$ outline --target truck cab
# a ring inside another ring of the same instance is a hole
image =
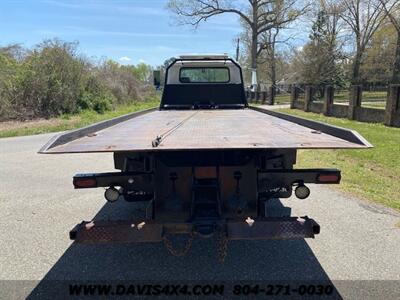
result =
[[[196,55],[194,56],[182,56],[174,61],[166,70],[165,85],[160,107],[162,109],[214,108],[219,109],[230,109],[247,107],[247,103],[244,90],[242,70],[238,64],[227,56],[223,55],[203,56]]]

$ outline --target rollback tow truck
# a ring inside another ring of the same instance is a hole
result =
[[[108,202],[126,201],[145,208],[145,214],[139,218],[132,216],[130,220],[110,221],[105,220],[83,221],[70,231],[70,238],[79,243],[138,242],[164,242],[168,250],[175,255],[184,255],[189,249],[193,238],[207,238],[217,234],[220,238],[220,255],[224,257],[228,240],[298,239],[311,238],[320,233],[320,227],[316,221],[307,217],[271,216],[266,208],[270,200],[278,198],[290,198],[293,191],[298,199],[306,199],[310,194],[309,184],[339,184],[342,175],[338,169],[295,169],[296,156],[298,149],[360,149],[372,146],[357,132],[255,106],[250,106],[246,99],[241,68],[236,61],[224,55],[177,57],[166,69],[165,80],[160,107],[133,113],[55,136],[39,152],[48,154],[113,152],[116,172],[78,174],[73,177],[73,184],[76,189],[105,188],[105,197]],[[183,249],[175,249],[173,242],[174,235],[185,235],[188,239]]]

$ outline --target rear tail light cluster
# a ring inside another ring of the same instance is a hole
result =
[[[340,177],[340,173],[336,174],[322,174],[324,173],[317,175],[317,179],[318,183],[339,183],[341,178]]]
[[[97,182],[95,178],[81,177],[74,177],[73,182],[75,189],[86,188],[93,188],[97,187]]]

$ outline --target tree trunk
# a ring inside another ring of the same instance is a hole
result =
[[[251,27],[252,32],[251,53],[251,63],[252,73],[254,72],[257,77],[257,62],[258,42],[258,28],[257,24],[258,10],[258,1],[254,1],[252,5],[253,23]],[[258,77],[257,80],[256,84],[258,84]]]
[[[392,81],[391,79],[392,84],[400,84],[400,31],[397,31],[397,42],[395,58],[394,63],[393,70]]]
[[[273,61],[271,61],[271,84],[274,86],[276,86],[276,69],[275,62]]]
[[[257,67],[257,51],[258,41],[257,28],[252,27],[252,36],[251,53],[251,67],[252,69],[256,69]]]
[[[271,58],[271,93],[270,97],[271,99],[270,104],[273,105],[275,104],[276,88],[276,67],[275,54],[273,50]]]
[[[276,86],[276,62],[275,49],[275,45],[274,43],[271,47],[271,55],[270,59],[271,59],[270,63],[271,69],[270,68],[271,74],[271,82],[273,86]]]
[[[352,84],[359,84],[361,80],[360,81],[360,76],[361,58],[362,54],[360,50],[358,48],[357,51],[353,64],[352,73]]]

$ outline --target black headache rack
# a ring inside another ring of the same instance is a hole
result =
[[[242,68],[240,66],[234,59],[227,57],[221,57],[217,58],[209,57],[198,58],[192,57],[190,58],[177,58],[167,67],[166,72],[163,92],[160,105],[160,110],[177,109],[206,109],[210,108],[227,109],[239,109],[248,107],[248,104],[244,89]],[[211,61],[224,62],[224,64],[228,61],[238,68],[241,82],[236,84],[229,83],[191,83],[167,84],[169,72],[170,68],[178,62],[200,62],[202,61],[207,62]]]
[[[190,235],[195,232],[194,224],[190,223],[157,223],[153,221],[133,220],[131,221],[97,221],[83,222],[75,226],[70,232],[70,239],[80,243],[86,243],[90,244],[115,242],[116,243],[122,243],[159,242],[164,240],[167,236],[177,234],[185,234]],[[243,219],[235,219],[223,221],[217,224],[218,230],[229,240],[258,240],[281,239],[293,239],[314,238],[315,235],[320,233],[320,226],[312,219],[306,217],[258,218],[250,221]]]
[[[244,104],[221,104],[198,102],[199,103],[189,104],[167,104],[163,105],[163,109],[166,110],[187,110],[206,109],[242,109],[246,107],[246,105]]]

